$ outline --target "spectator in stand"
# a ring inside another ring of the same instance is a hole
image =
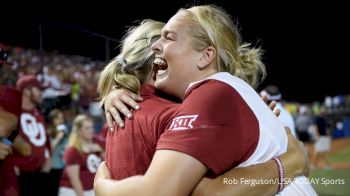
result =
[[[12,144],[14,140],[18,133],[18,122],[20,118],[21,110],[21,96],[19,92],[15,89],[10,87],[4,86],[0,86],[0,195],[5,195],[18,196],[18,188],[17,177],[14,172],[13,161],[11,157],[12,151]]]
[[[19,193],[18,188],[17,177],[14,170],[13,160],[11,155],[13,151],[12,146],[18,134],[18,123],[20,120],[20,116],[22,112],[21,105],[22,101],[20,92],[13,88],[16,82],[16,77],[10,66],[8,66],[7,59],[9,53],[7,49],[4,45],[0,43],[0,195],[6,195],[17,196]],[[16,139],[16,145],[20,143],[24,143],[22,150],[29,152],[30,150],[30,146],[20,139]]]
[[[49,189],[50,190],[50,194],[48,195],[57,195],[60,181],[61,177],[65,164],[63,158],[66,147],[68,140],[69,133],[66,125],[64,116],[63,112],[58,109],[53,109],[49,114],[49,121],[50,125],[49,128],[49,132],[51,143],[52,164],[52,168],[50,172],[51,186]]]
[[[70,134],[67,148],[65,152],[64,158],[66,165],[64,169],[63,174],[61,178],[59,192],[59,196],[67,196],[76,195],[80,196],[84,195],[87,196],[94,195],[93,186],[93,182],[96,171],[103,158],[104,149],[100,144],[94,137],[93,122],[91,118],[84,114],[80,114],[74,119],[73,126],[72,130]]]
[[[15,166],[19,169],[18,183],[19,182],[20,195],[46,195],[45,189],[48,184],[47,175],[51,167],[50,148],[50,141],[45,127],[44,118],[36,107],[42,103],[42,97],[41,84],[34,75],[28,75],[21,78],[17,81],[17,88],[22,94],[22,110],[19,134],[16,139],[13,146],[14,148],[14,152],[13,157]],[[29,152],[24,152],[21,150],[25,144],[29,144],[31,151]],[[16,142],[19,138],[23,138],[25,142],[17,145]]]

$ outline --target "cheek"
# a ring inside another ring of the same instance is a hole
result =
[[[89,137],[93,136],[94,132],[95,131],[91,128],[92,129],[87,129],[85,133],[85,135]]]
[[[174,61],[182,59],[178,57],[182,57],[184,56],[184,52],[181,48],[174,44],[170,44],[166,46],[163,49],[163,53],[165,57],[167,60],[168,61]]]

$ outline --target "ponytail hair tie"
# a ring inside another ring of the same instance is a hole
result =
[[[117,58],[116,56],[116,60],[121,66],[122,64],[122,70],[125,70],[127,66],[127,64],[124,58],[120,56],[118,56]]]

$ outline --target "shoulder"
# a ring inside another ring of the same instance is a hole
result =
[[[176,108],[180,105],[168,100],[158,97],[154,96],[156,97],[149,98],[141,102],[140,103],[141,109],[135,112],[136,117],[138,115],[151,117],[155,117],[158,115],[168,111],[169,110],[173,109],[171,108]]]
[[[66,152],[65,150],[64,158],[67,165],[78,164],[80,164],[82,160],[82,156],[81,155],[75,147],[67,147]]]
[[[222,92],[222,90],[224,90],[223,92],[226,93],[233,89],[231,86],[224,82],[218,80],[212,79],[208,79],[195,84],[187,89],[185,99],[190,96],[189,95],[206,94],[210,93],[209,94],[213,93],[216,94]]]
[[[234,88],[227,84],[223,82],[216,80],[207,80],[193,86],[187,91],[185,99],[182,105],[183,109],[187,108],[193,110],[193,109],[197,110],[214,111],[224,111],[238,107],[242,107],[242,103],[245,103],[244,99],[241,96]]]
[[[74,147],[70,146],[66,148],[65,152],[66,156],[72,156],[79,155],[80,157],[79,151]]]

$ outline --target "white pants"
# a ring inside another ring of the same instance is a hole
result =
[[[75,196],[77,195],[74,189],[65,187],[60,187],[59,190],[58,196]],[[94,196],[95,194],[94,195],[94,190],[87,190],[89,191],[84,191],[84,196]]]
[[[326,152],[330,151],[331,138],[328,136],[320,136],[318,140],[316,141],[315,146],[315,151],[318,152]]]

